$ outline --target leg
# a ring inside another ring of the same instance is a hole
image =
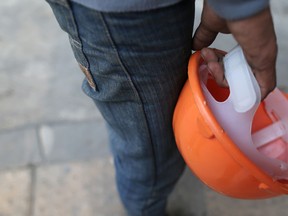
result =
[[[187,68],[190,52],[194,13],[192,1],[186,0],[176,5],[150,11],[129,13],[103,13],[89,9],[74,3],[65,4],[65,9],[57,9],[53,3],[51,4],[55,14],[62,28],[69,33],[70,40],[75,56],[87,78],[83,83],[83,91],[92,98],[108,124],[111,149],[114,157],[116,172],[116,180],[121,199],[129,214],[135,216],[141,215],[158,216],[164,215],[167,197],[183,171],[184,163],[177,149],[174,139],[172,128],[172,115],[180,91],[187,78]],[[63,19],[63,10],[70,17]]]

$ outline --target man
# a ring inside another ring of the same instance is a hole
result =
[[[185,165],[176,147],[172,128],[172,115],[180,92],[187,78],[187,67],[191,49],[198,50],[202,49],[202,55],[215,79],[219,85],[226,85],[222,64],[218,60],[218,54],[211,49],[206,48],[212,43],[219,32],[232,33],[236,40],[240,44],[261,88],[262,99],[276,86],[275,65],[277,50],[276,39],[268,0],[205,0],[200,24],[192,38],[192,33],[194,17],[194,0],[127,0],[123,1],[111,0],[47,0],[51,6],[56,17],[62,29],[68,33],[70,41],[75,57],[86,77],[83,83],[83,91],[92,98],[106,121],[116,170],[116,180],[120,197],[129,215],[134,216],[160,216],[165,215],[166,200],[182,172]]]

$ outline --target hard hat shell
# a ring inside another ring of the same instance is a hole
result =
[[[174,111],[173,122],[173,126],[176,142],[179,150],[188,166],[195,174],[199,179],[211,188],[218,192],[231,197],[243,199],[260,199],[278,196],[284,194],[288,194],[288,180],[275,180],[250,160],[243,153],[232,141],[219,124],[209,108],[201,87],[198,70],[203,61],[199,52],[195,52],[190,58],[188,69],[188,79],[183,88]],[[271,123],[270,119],[267,115],[261,103],[255,115],[252,128],[252,131],[262,127]],[[209,87],[211,89],[215,88],[214,96],[223,101],[229,94],[229,89],[216,87],[216,84],[211,83]]]

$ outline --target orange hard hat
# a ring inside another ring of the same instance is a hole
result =
[[[173,121],[173,127],[176,141],[178,148],[186,163],[199,179],[211,188],[218,192],[231,197],[243,199],[259,199],[273,197],[281,195],[288,194],[288,178],[279,177],[272,170],[265,170],[265,166],[260,166],[236,144],[219,122],[213,112],[203,91],[201,82],[200,67],[204,64],[199,51],[190,56],[188,71],[188,79],[180,95],[174,112]],[[254,116],[250,135],[273,124],[273,120],[265,107],[265,99],[259,106]],[[213,97],[220,103],[226,100],[230,93],[229,88],[220,88],[212,78],[206,84]],[[285,141],[280,137],[279,139],[269,140],[269,148],[263,149],[255,147],[256,151],[260,154],[271,149],[271,143],[281,140],[285,145],[286,150],[284,155],[286,162],[281,161],[280,165],[287,163],[288,157],[288,152]],[[280,156],[274,159],[278,165]],[[285,100],[287,96],[282,93]],[[261,136],[267,132],[263,131]],[[235,121],[234,124],[239,124]]]

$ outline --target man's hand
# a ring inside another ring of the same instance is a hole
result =
[[[208,4],[204,0],[204,6],[201,19],[201,22],[193,37],[192,50],[202,50],[201,54],[206,62],[211,73],[219,85],[226,86],[227,82],[225,79],[223,66],[219,61],[219,54],[212,49],[204,48],[209,46],[215,39],[218,33],[231,33],[242,48],[247,61],[251,68],[260,86],[262,99],[263,99],[276,87],[276,71],[275,67],[277,54],[277,46],[275,33],[272,19],[270,9],[268,8],[253,16],[240,20],[231,21],[225,20],[218,16]]]

